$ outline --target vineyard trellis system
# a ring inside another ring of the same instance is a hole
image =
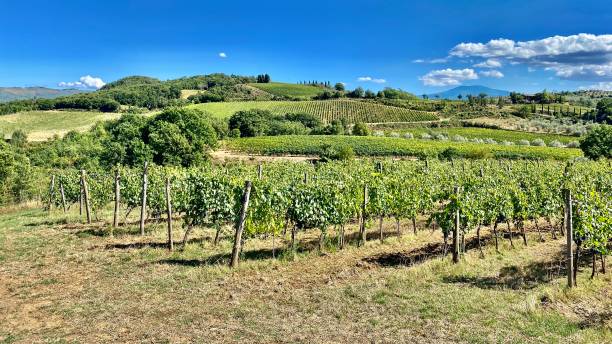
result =
[[[56,171],[51,178],[48,209],[53,206],[65,210],[84,199],[88,213],[90,206],[96,220],[99,209],[115,201],[113,227],[120,225],[120,216],[124,217],[123,224],[132,210],[141,207],[140,223],[144,225],[145,216],[161,217],[164,213],[168,224],[169,246],[172,250],[172,214],[181,216],[185,230],[184,243],[194,225],[216,228],[215,245],[224,226],[233,225],[235,229],[235,241],[231,264],[235,266],[245,238],[256,236],[276,236],[291,230],[291,248],[295,248],[296,232],[317,229],[320,233],[320,249],[330,228],[336,228],[338,247],[345,245],[344,226],[358,220],[360,233],[359,245],[365,244],[367,228],[378,219],[381,240],[383,219],[394,219],[401,236],[400,219],[411,220],[415,231],[417,216],[426,216],[428,225],[440,228],[443,234],[445,251],[452,250],[455,262],[465,250],[465,234],[475,230],[481,256],[481,227],[490,226],[497,251],[503,226],[512,246],[515,232],[527,246],[526,225],[531,221],[541,239],[543,235],[540,223],[547,220],[553,236],[570,234],[575,247],[573,270],[582,251],[589,251],[593,256],[593,273],[598,255],[605,271],[605,256],[609,253],[612,234],[612,174],[608,162],[577,161],[567,165],[552,161],[504,161],[500,160],[420,161],[362,161],[325,163],[315,165],[295,163],[272,163],[255,167],[247,164],[232,164],[220,167],[209,165],[193,168],[146,166],[135,168],[116,167],[114,173],[100,173],[70,170]]]

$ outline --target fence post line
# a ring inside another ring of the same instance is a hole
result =
[[[48,210],[49,211],[51,211],[52,207],[53,199],[53,195],[55,187],[55,175],[52,175],[51,178],[49,190]]]
[[[65,193],[63,185],[63,184],[60,180],[59,186],[60,184],[60,192],[62,204],[64,214],[65,213],[67,212],[66,202]]]
[[[81,170],[81,182],[83,194],[83,202],[85,207],[86,213],[87,223],[91,225],[91,215],[90,208],[89,195],[88,188],[85,176],[85,170]]]
[[[243,193],[241,210],[238,221],[235,225],[236,227],[234,242],[230,264],[231,268],[237,267],[239,261],[239,257],[241,250],[242,240],[242,236],[248,208],[251,189],[251,181],[245,181],[244,191]]]
[[[574,269],[573,252],[572,248],[573,246],[573,233],[572,204],[572,200],[571,191],[568,189],[564,189],[564,222],[566,229],[566,248],[567,270],[567,279],[568,287],[571,288],[575,286],[576,284],[573,273]]]
[[[114,228],[118,227],[119,218],[120,198],[120,175],[118,167],[115,172],[114,185],[115,201],[114,205],[113,226]]]
[[[140,218],[140,230],[141,236],[145,236],[145,218],[146,214],[147,194],[147,185],[148,183],[147,178],[148,162],[146,161],[145,160],[142,178],[142,198]]]
[[[455,212],[455,225],[453,229],[453,250],[452,259],[453,263],[458,263],[459,261],[459,240],[458,235],[459,237],[460,218],[459,209],[457,208]],[[458,197],[459,191],[459,190],[458,186],[455,186],[454,189],[455,197]]]
[[[171,194],[171,188],[170,177],[167,177],[166,180],[165,194],[166,198],[167,218],[168,243],[168,247],[171,252],[174,248],[173,240],[172,225],[172,217]]]
[[[360,231],[361,237],[359,242],[360,246],[365,244],[367,240],[366,225],[365,223],[366,219],[366,209],[368,201],[368,185],[364,183],[363,194],[363,199],[361,215],[361,226]]]

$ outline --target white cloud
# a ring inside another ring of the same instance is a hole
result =
[[[416,59],[411,62],[415,63],[426,63],[435,64],[446,63],[448,60],[448,58],[436,58],[432,59],[428,59],[430,60],[422,59]]]
[[[425,75],[419,78],[425,86],[449,86],[460,85],[463,81],[468,80],[473,80],[478,79],[478,76],[474,70],[469,68],[465,69],[458,69],[456,70],[448,68],[447,69],[431,71]]]
[[[599,83],[587,86],[578,87],[580,88],[578,89],[585,90],[597,90],[608,91],[612,91],[612,82],[599,82]]]
[[[106,83],[102,79],[97,77],[93,77],[90,75],[80,77],[79,81],[69,82],[61,82],[57,85],[60,87],[83,88],[94,89],[99,89],[103,87]]]
[[[370,82],[382,84],[382,83],[386,83],[386,80],[384,79],[380,79],[374,78],[367,76],[363,77],[359,77],[357,80],[361,82]]]
[[[228,55],[224,52],[221,52],[217,55],[221,58],[226,58],[227,56]]]
[[[479,72],[479,75],[486,77],[497,78],[503,78],[504,76],[504,74],[497,70],[491,70],[487,71],[483,71]]]
[[[503,65],[502,64],[498,59],[491,58],[479,63],[474,65],[474,67],[481,68],[499,68]]]
[[[536,67],[543,67],[547,70],[554,71],[558,77],[567,79],[590,80],[612,80],[612,34],[598,35],[582,33],[577,35],[563,36],[554,36],[538,40],[524,41],[515,41],[508,39],[493,39],[486,43],[460,43],[450,50],[450,55],[456,57],[475,57],[505,59],[511,64],[524,64]]]

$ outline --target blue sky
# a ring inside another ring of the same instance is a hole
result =
[[[497,88],[534,92],[545,88],[555,90],[591,87],[612,88],[612,5],[607,1],[374,1],[179,1],[134,0],[78,1],[34,1],[4,1],[0,7],[0,86],[58,86],[96,87],[106,82],[130,75],[147,75],[164,79],[217,72],[250,75],[269,73],[274,80],[292,82],[315,79],[346,83],[349,88],[360,86],[367,88],[397,87],[419,94],[440,91],[461,84],[479,84]]]

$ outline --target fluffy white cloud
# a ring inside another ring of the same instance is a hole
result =
[[[433,59],[426,60],[424,59],[416,59],[411,62],[415,63],[426,63],[437,64],[444,63],[448,61],[448,58],[435,58]]]
[[[106,83],[102,79],[97,77],[93,77],[90,75],[80,77],[79,81],[69,82],[61,82],[57,85],[60,87],[73,87],[80,88],[99,89],[103,87]]]
[[[500,78],[504,77],[504,74],[497,70],[491,70],[487,71],[483,71],[479,72],[479,75],[486,77],[496,78]]]
[[[221,58],[226,58],[227,56],[228,55],[224,52],[221,52],[217,55]]]
[[[474,67],[481,68],[500,68],[502,65],[502,63],[497,59],[490,58],[480,63],[474,65]]]
[[[384,79],[380,79],[374,78],[367,76],[363,77],[359,77],[357,80],[361,82],[370,82],[382,84],[382,83],[386,83],[386,80]]]
[[[599,82],[599,83],[587,86],[580,87],[579,89],[584,90],[595,90],[612,91],[612,82]]]
[[[478,79],[478,75],[474,70],[469,68],[465,69],[453,69],[447,68],[447,69],[431,71],[425,75],[419,78],[425,86],[449,86],[460,85],[463,81],[468,80],[473,80]]]
[[[541,67],[555,72],[557,76],[567,79],[592,80],[612,80],[612,34],[596,35],[583,33],[569,36],[554,36],[538,40],[524,41],[515,41],[503,38],[491,40],[486,43],[460,43],[450,50],[450,55],[456,57],[475,57],[505,59],[511,64],[526,64],[530,66]]]

